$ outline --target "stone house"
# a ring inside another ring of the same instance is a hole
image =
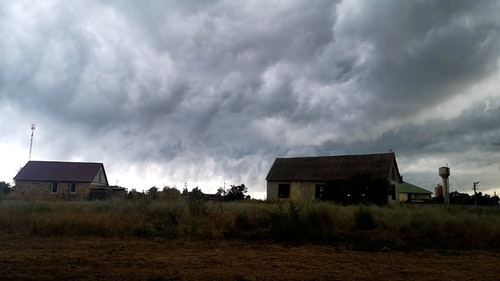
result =
[[[378,154],[351,155],[331,156],[309,157],[285,158],[276,158],[266,178],[267,182],[267,200],[282,199],[290,199],[294,200],[305,199],[321,199],[321,195],[327,184],[344,182],[356,174],[369,173],[377,177],[388,179],[395,187],[392,195],[389,199],[396,200],[397,186],[403,183],[403,179],[399,171],[395,155],[393,152]]]
[[[98,191],[109,188],[106,172],[102,163],[80,162],[33,161],[29,161],[18,173],[14,178],[15,184],[13,193],[16,197],[34,199],[52,199],[75,200],[90,200],[92,191]]]

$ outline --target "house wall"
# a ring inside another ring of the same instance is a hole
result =
[[[389,184],[391,184],[394,188],[394,198],[391,196],[389,196],[389,201],[397,202],[401,202],[402,201],[400,191],[399,189],[400,183],[394,180],[389,179]]]
[[[70,182],[58,182],[58,191],[55,195],[51,193],[52,182],[41,182],[21,181],[17,181],[15,187],[13,194],[14,196],[19,198],[34,199],[43,199],[48,200],[52,199],[75,200],[88,200],[90,189],[93,186],[89,183],[77,183],[76,193],[69,193]]]
[[[267,200],[285,199],[298,200],[304,199],[309,200],[315,200],[315,190],[316,184],[319,184],[321,182],[309,181],[267,181]],[[290,198],[278,198],[278,184],[290,184]]]
[[[404,202],[408,201],[408,194],[406,193],[399,193],[399,202]]]
[[[106,175],[104,172],[103,168],[101,168],[94,178],[92,182],[94,184],[100,186],[108,186],[108,183]]]
[[[279,199],[284,200],[316,200],[316,184],[324,184],[324,182],[318,181],[267,181],[267,200],[275,200]],[[290,184],[290,198],[278,198],[278,184]],[[400,201],[406,201],[407,200],[402,200],[401,196],[407,194],[399,194]],[[389,194],[388,201],[395,200]],[[397,186],[395,191],[396,197],[398,193]],[[390,183],[396,186],[396,184]]]
[[[403,180],[401,176],[397,167],[397,165],[395,161],[394,160],[391,166],[390,171],[388,178],[389,180],[397,183],[401,183]]]
[[[426,202],[424,201],[429,200],[432,198],[431,194],[413,193],[400,193],[399,196],[400,202]]]

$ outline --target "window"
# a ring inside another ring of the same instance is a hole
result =
[[[72,193],[76,193],[77,189],[77,183],[75,182],[73,182],[69,184],[69,192]]]
[[[315,198],[317,199],[321,199],[325,197],[324,194],[325,196],[324,192],[325,188],[325,184],[316,184],[315,189]]]
[[[58,183],[54,182],[53,182],[51,186],[51,193],[53,194],[57,194],[58,192]]]
[[[426,195],[424,194],[410,194],[410,198],[412,199],[419,200],[426,199]]]
[[[290,184],[278,184],[278,198],[289,198],[290,196]]]

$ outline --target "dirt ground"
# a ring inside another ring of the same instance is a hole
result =
[[[0,236],[0,280],[421,280],[500,280],[500,254],[496,252],[430,250],[406,252],[387,251],[379,252],[360,252],[333,248],[329,246],[307,245],[292,246],[266,242],[257,242],[225,240],[207,241],[126,239],[81,237],[32,237]]]

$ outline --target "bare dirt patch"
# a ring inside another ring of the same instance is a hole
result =
[[[0,280],[421,280],[500,280],[500,255],[493,251],[452,251],[433,250],[402,252],[391,251],[379,252],[361,252],[316,245],[304,245],[292,246],[260,241],[221,240],[201,241],[177,240],[152,240],[131,238],[53,237],[32,237],[0,236]]]

